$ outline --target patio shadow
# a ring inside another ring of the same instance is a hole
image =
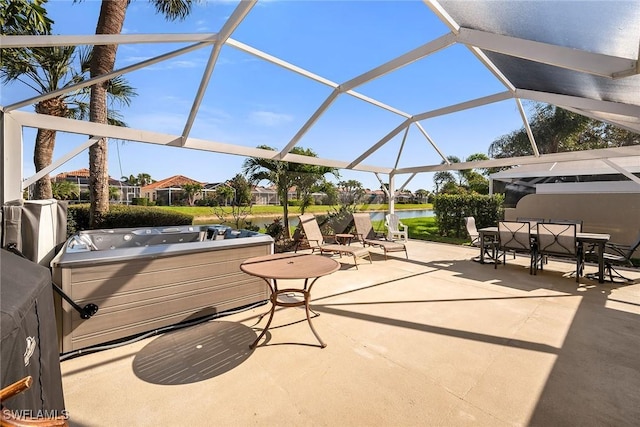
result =
[[[162,385],[174,385],[194,383],[212,378],[227,372],[243,363],[253,351],[248,346],[256,338],[256,334],[250,327],[234,322],[212,321],[195,326],[164,334],[152,341],[137,353],[132,363],[133,370],[136,376],[142,380],[150,383]]]

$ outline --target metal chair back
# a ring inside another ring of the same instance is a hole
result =
[[[539,254],[575,256],[578,250],[578,244],[576,236],[578,225],[574,223],[539,223],[537,227],[537,250]]]
[[[501,221],[498,223],[499,239],[499,245],[501,249],[506,249],[518,251],[531,251],[531,225],[529,222],[507,221]]]

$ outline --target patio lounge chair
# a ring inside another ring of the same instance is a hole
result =
[[[372,262],[371,256],[368,249],[354,246],[337,244],[326,243],[322,234],[316,218],[313,214],[305,214],[299,216],[299,220],[304,232],[306,238],[313,253],[317,250],[321,253],[328,253],[339,254],[341,257],[343,254],[352,255],[356,267],[358,269],[357,258],[361,258],[368,257],[371,264]]]
[[[408,227],[401,222],[399,218],[396,214],[387,214],[385,217],[385,226],[387,229],[387,239],[392,241],[399,237],[406,242],[408,239]]]
[[[356,229],[357,238],[362,242],[363,246],[370,246],[382,248],[386,259],[388,252],[395,252],[404,251],[407,259],[408,259],[408,254],[404,243],[386,240],[377,236],[373,229],[370,217],[368,213],[354,213],[353,217]]]

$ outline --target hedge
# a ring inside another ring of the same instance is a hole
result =
[[[194,219],[192,215],[169,211],[160,208],[144,206],[111,205],[108,212],[103,217],[100,223],[96,228],[104,229],[138,227],[149,227],[179,225],[191,225]],[[68,206],[68,215],[67,234],[71,235],[78,231],[90,229],[89,224],[89,204],[77,204]]]
[[[472,216],[475,217],[477,229],[490,226],[495,226],[499,220],[503,219],[504,210],[503,206],[504,196],[500,194],[491,196],[475,194],[455,195],[443,194],[434,197],[433,206],[437,224],[440,235],[459,238],[464,237],[467,233],[464,221],[464,217]]]

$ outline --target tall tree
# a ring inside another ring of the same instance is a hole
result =
[[[228,202],[234,200],[235,189],[229,185],[225,184],[218,186],[215,190],[215,197],[217,205],[226,206],[230,203]]]
[[[80,194],[80,189],[78,184],[65,180],[60,181],[51,182],[52,190],[52,195],[55,199],[62,200],[66,200],[77,199]]]
[[[247,158],[243,164],[243,171],[250,181],[256,184],[263,180],[269,181],[275,185],[283,208],[283,220],[286,237],[290,237],[288,215],[289,190],[294,186],[301,186],[305,188],[309,188],[311,182],[317,182],[322,180],[325,175],[330,173],[338,176],[338,171],[334,168],[289,162],[260,158]],[[301,147],[294,147],[290,152],[293,154],[303,155],[311,157],[317,157],[317,154],[310,149],[305,149]],[[262,145],[257,148],[275,151],[275,149],[266,145]]]
[[[26,34],[41,35],[45,35],[50,34],[51,25],[55,22],[48,17],[44,5],[48,0],[0,0],[0,30],[2,35],[22,35]],[[3,51],[3,58],[7,53]]]
[[[182,185],[182,190],[186,196],[189,206],[193,206],[195,203],[195,199],[198,194],[202,191],[203,187],[200,183],[187,183]]]
[[[435,186],[435,192],[437,193],[446,185],[450,183],[456,183],[455,177],[452,172],[448,171],[439,171],[434,173],[434,177],[433,178]],[[447,160],[451,163],[460,163],[460,159],[456,156],[451,155],[447,156]],[[458,171],[457,173],[459,177],[460,181],[462,181],[463,177],[462,173]],[[447,163],[443,160],[441,164]]]
[[[102,217],[109,209],[108,190],[107,140],[103,138],[90,147],[89,154],[89,163],[90,175],[89,179],[90,199],[90,226],[94,227],[100,222]],[[120,34],[122,29],[129,0],[102,0],[100,12],[96,29],[96,34]],[[117,45],[96,45],[91,63],[91,77],[97,77],[112,72],[115,64]],[[166,19],[171,21],[184,19],[191,11],[191,7],[194,0],[150,0],[157,12],[162,13]],[[108,82],[102,82],[91,87],[90,114],[90,121],[98,123],[107,123],[107,101],[106,97]]]
[[[429,191],[424,189],[418,189],[417,191],[416,189],[415,195],[417,198],[419,203],[426,203],[428,199],[429,193]]]
[[[442,188],[449,183],[455,183],[455,177],[451,172],[447,171],[438,171],[434,173],[433,179],[435,186],[435,193],[439,193]]]
[[[40,94],[44,94],[76,84],[87,78],[88,68],[92,53],[90,49],[77,49],[73,46],[55,46],[53,47],[34,47],[3,50],[3,56],[0,71],[1,80],[5,83],[19,81]],[[26,2],[22,0],[1,0],[2,10],[2,32],[9,34],[49,34],[51,30],[50,26],[53,22],[46,17],[46,10],[41,6],[47,1]],[[87,100],[90,92],[86,89],[39,101],[35,106],[36,113],[82,120],[87,118],[89,108]],[[56,137],[56,131],[48,129],[38,129],[35,142],[33,159],[36,173],[52,163]],[[108,97],[119,105],[129,104],[131,98],[137,94],[122,77],[108,81]],[[45,199],[53,197],[51,182],[48,174],[36,181],[33,199]],[[115,110],[109,110],[108,120],[111,124],[125,126]],[[24,19],[14,16],[5,16],[4,12],[22,14]],[[37,21],[48,23],[43,26],[38,26]]]
[[[345,181],[341,181],[338,183],[339,195],[339,201],[341,205],[349,206],[353,206],[355,208],[356,205],[361,202],[366,193],[366,192],[361,182],[356,180],[347,180]]]
[[[150,174],[146,173],[139,173],[136,178],[137,181],[139,186],[143,187],[152,183],[155,182],[154,178],[153,180]]]
[[[222,187],[229,188],[233,194],[233,200],[231,204],[231,209],[232,221],[236,228],[253,228],[251,224],[246,219],[251,212],[252,205],[251,200],[251,186],[243,174],[237,173],[226,185],[218,187],[216,191],[220,190],[220,194],[227,193]],[[222,222],[226,222],[227,210],[218,206],[213,206],[214,213]]]
[[[138,180],[133,174],[130,174],[128,178],[127,176],[122,176],[120,180],[127,185],[132,186],[134,186],[139,185]]]
[[[538,147],[539,153],[544,154],[590,149],[614,147],[640,144],[640,134],[627,131],[606,123],[590,119],[555,106],[546,104],[535,104],[531,113],[530,126]],[[494,158],[502,158],[524,156],[533,154],[532,148],[524,127],[497,138],[491,144],[487,153]]]

